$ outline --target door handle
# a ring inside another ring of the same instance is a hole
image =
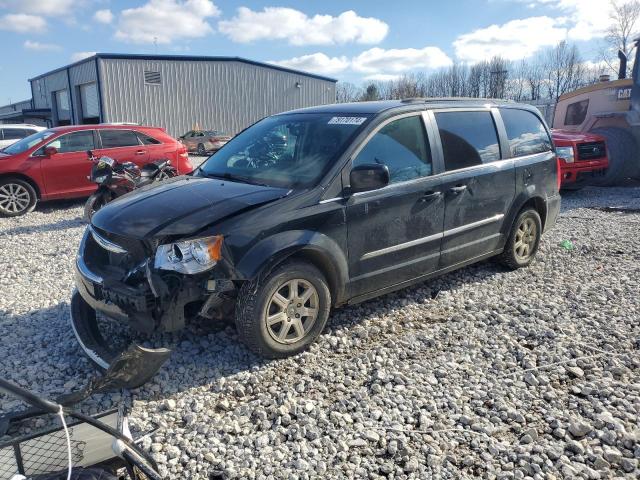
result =
[[[457,185],[455,186],[450,188],[449,191],[453,194],[457,195],[464,192],[466,189],[467,191],[467,185]]]
[[[441,196],[443,192],[437,191],[427,191],[420,199],[420,201],[424,202],[433,200]]]
[[[136,155],[142,155],[146,154],[146,151],[144,150],[138,150],[137,152],[136,150]]]

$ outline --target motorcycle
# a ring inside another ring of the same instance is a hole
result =
[[[142,439],[133,440],[123,407],[91,416],[69,407],[91,395],[119,389],[136,388],[150,379],[166,360],[170,352],[165,349],[153,350],[134,345],[115,359],[102,377],[92,379],[83,390],[68,394],[51,401],[3,379],[0,379],[0,392],[19,398],[31,406],[27,409],[2,413],[0,419],[0,478],[15,480],[117,480],[119,471],[124,468],[130,480],[162,480],[156,462],[138,446]],[[56,416],[61,427],[54,426],[28,434],[11,434],[27,421],[50,416]]]
[[[89,180],[98,184],[98,189],[90,196],[85,205],[84,212],[84,220],[89,224],[93,215],[101,208],[114,199],[138,188],[179,175],[177,169],[171,165],[170,160],[158,160],[145,165],[140,169],[134,162],[119,162],[107,156],[95,157],[92,151],[87,151],[88,158],[93,164]]]

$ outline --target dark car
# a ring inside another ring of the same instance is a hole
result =
[[[527,266],[535,257],[543,231],[553,227],[560,207],[558,165],[547,126],[534,108],[508,102],[428,99],[319,106],[267,117],[238,135],[191,175],[170,180],[114,201],[96,214],[84,235],[77,260],[76,291],[72,300],[73,324],[83,348],[95,359],[109,351],[95,324],[95,310],[144,332],[175,331],[184,328],[185,319],[196,316],[212,319],[234,310],[239,335],[254,352],[269,358],[288,356],[306,348],[323,330],[331,308],[368,299],[494,256],[511,269]]]

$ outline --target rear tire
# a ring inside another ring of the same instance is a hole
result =
[[[279,266],[265,277],[246,282],[239,291],[235,314],[235,321],[240,338],[251,351],[265,358],[282,358],[296,354],[306,349],[323,330],[329,315],[331,303],[331,295],[324,275],[314,266],[306,262],[290,261]]]
[[[34,210],[37,203],[37,195],[33,186],[26,181],[16,178],[5,178],[0,181],[0,215],[8,217],[15,217],[23,215]]]
[[[616,185],[622,182],[627,178],[637,176],[639,168],[638,149],[636,140],[629,132],[621,128],[615,127],[601,127],[593,129],[590,133],[594,133],[603,136],[606,140],[606,144],[609,154],[609,167],[602,177],[594,179],[594,185],[611,186]]]
[[[534,259],[539,247],[542,233],[542,225],[540,217],[537,211],[532,208],[525,209],[517,216],[510,233],[503,252],[498,256],[497,260],[503,265],[510,269],[515,270],[530,265]]]
[[[206,150],[204,145],[200,143],[197,147],[197,154],[201,156],[206,156]]]

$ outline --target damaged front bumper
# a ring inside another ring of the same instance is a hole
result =
[[[125,246],[116,244],[89,226],[83,236],[75,266],[76,289],[71,300],[71,325],[80,345],[93,362],[103,369],[107,369],[116,355],[99,331],[96,315],[97,311],[112,320],[126,324],[136,331],[147,333],[178,331],[184,327],[187,311],[201,312],[212,305],[211,299],[223,290],[230,290],[232,283],[223,279],[211,281],[215,274],[209,271],[206,275],[185,275],[172,272],[164,277],[150,268],[153,260],[149,252],[144,253],[143,243],[125,239],[120,243],[130,242]]]

